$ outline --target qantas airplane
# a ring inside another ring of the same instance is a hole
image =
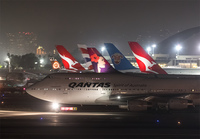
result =
[[[129,45],[135,57],[141,71],[142,72],[151,73],[166,74],[176,74],[193,75],[200,75],[200,69],[192,69],[176,68],[164,68],[162,69],[148,54],[137,42],[129,42]]]
[[[57,45],[56,48],[60,57],[61,57],[62,61],[62,62],[64,66],[68,71],[75,72],[84,71],[85,69],[70,53],[61,45]]]
[[[185,109],[189,107],[194,105],[193,102],[199,103],[199,99],[188,97],[193,94],[198,94],[200,97],[200,85],[199,87],[200,80],[200,76],[178,76],[162,75],[144,74],[140,75],[136,74],[112,73],[55,73],[49,75],[39,82],[31,86],[27,89],[27,93],[37,98],[55,103],[64,104],[93,105],[117,105],[121,108],[126,108],[131,111],[139,111],[146,110],[150,108],[157,109],[164,106],[167,109]]]
[[[87,46],[85,45],[78,45],[83,54],[83,57],[87,57],[84,59],[87,59],[88,62],[85,64],[88,64],[88,68],[85,69],[85,68],[81,66],[81,68],[77,67],[75,68],[79,71],[82,71],[83,69],[87,71],[86,72],[90,71],[89,72],[93,71],[97,73],[104,73],[113,72],[117,72],[109,63],[96,49],[97,48],[87,48]],[[56,47],[58,51],[60,56],[64,62],[63,63],[66,69],[71,69],[68,67],[72,67],[74,65],[69,66],[72,62],[69,61],[73,61],[75,59],[63,46],[59,45]],[[68,59],[66,58],[67,56],[68,58]],[[95,66],[95,68],[92,67]],[[80,65],[78,62],[77,63]],[[86,48],[88,49],[85,49]],[[89,70],[86,70],[87,69]]]
[[[88,48],[88,51],[91,56],[91,60],[93,64],[94,70],[98,71],[98,73],[94,72],[95,73],[57,73],[51,74],[46,77],[41,81],[31,86],[27,89],[27,93],[37,98],[61,105],[67,104],[90,105],[117,105],[121,108],[125,108],[131,111],[141,111],[149,109],[157,109],[161,108],[170,109],[185,109],[192,106],[199,104],[199,97],[190,97],[195,94],[195,95],[200,96],[200,76],[193,76],[181,75],[177,76],[173,75],[169,75],[141,74],[135,73],[128,74],[118,72],[114,69],[109,64],[98,52],[95,48]]]
[[[167,74],[167,72],[162,69],[144,50],[145,49],[142,49],[138,43],[134,42],[129,42],[130,47],[134,55],[139,67],[142,73],[143,72],[149,73],[160,74]]]

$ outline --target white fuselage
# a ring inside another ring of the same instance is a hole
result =
[[[128,100],[138,98],[145,98],[149,96],[156,96],[160,97],[167,96],[171,97],[174,96],[181,96],[191,94],[200,94],[200,76],[191,76],[159,75],[136,74],[132,74],[114,73],[116,74],[98,73],[57,73],[49,75],[41,81],[31,86],[27,89],[27,93],[31,95],[40,99],[52,102],[70,104],[98,105],[116,105],[125,104]],[[117,99],[119,95],[121,99]]]
[[[163,71],[164,69],[167,73],[168,74],[183,75],[200,75],[200,69],[195,69],[181,68],[163,68]],[[135,69],[123,70],[120,70],[120,72],[124,73],[128,72],[129,73],[133,72],[131,73],[144,73],[142,72],[141,72],[139,68]]]

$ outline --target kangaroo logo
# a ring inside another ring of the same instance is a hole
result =
[[[111,57],[114,61],[114,63],[118,65],[119,63],[120,65],[121,59],[123,59],[123,55],[120,54],[120,53],[116,53],[111,56]]]
[[[78,63],[77,61],[73,61],[73,60],[67,57],[63,56],[59,53],[59,55],[61,58],[67,62],[68,62],[69,65],[69,69],[79,70],[73,67],[73,66]]]
[[[138,59],[145,65],[145,70],[144,68],[145,71],[152,72],[158,74],[158,72],[154,71],[153,68],[156,64],[157,65],[154,61],[150,61],[147,59],[138,55],[133,52],[134,56]]]

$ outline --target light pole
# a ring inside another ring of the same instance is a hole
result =
[[[152,47],[147,47],[147,51],[149,55],[150,54],[151,48]]]
[[[10,63],[10,58],[8,57],[7,56],[6,60],[8,63],[8,72],[11,72],[11,69],[10,66],[11,68]]]
[[[175,48],[177,52],[176,57],[177,59],[179,55],[179,52],[182,48],[183,47],[179,44],[175,46],[177,47]]]
[[[152,56],[154,56],[154,49],[156,46],[156,44],[153,44],[152,47],[153,48],[153,52]]]

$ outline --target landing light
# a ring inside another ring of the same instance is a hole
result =
[[[58,103],[53,103],[52,106],[53,109],[58,109],[59,105]]]

